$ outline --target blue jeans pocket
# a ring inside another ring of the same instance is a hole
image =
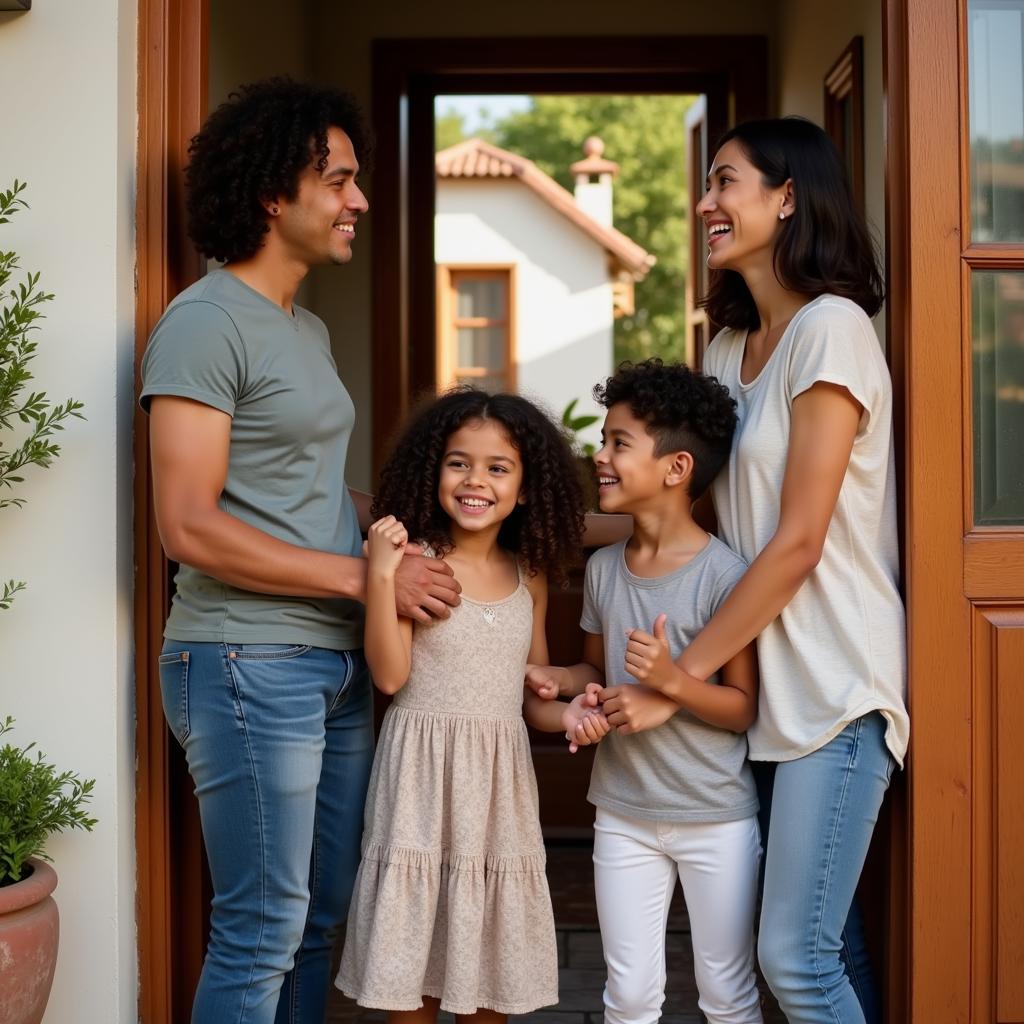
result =
[[[302,656],[312,649],[311,645],[275,644],[228,644],[229,658],[236,660],[264,661],[277,660],[284,660]]]
[[[188,683],[189,651],[175,651],[161,654],[158,660],[162,700],[165,717],[172,732],[179,744],[184,745],[189,735]]]

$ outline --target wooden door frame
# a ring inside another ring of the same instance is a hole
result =
[[[147,1024],[171,1024],[192,1001],[188,988],[202,954],[202,933],[194,921],[204,911],[187,896],[201,891],[202,861],[198,835],[178,836],[170,794],[175,784],[170,739],[162,708],[157,663],[168,606],[168,567],[157,532],[152,496],[147,417],[136,412],[134,423],[135,677],[136,743],[136,850],[139,1019]],[[137,275],[135,332],[136,394],[142,355],[150,333],[171,298],[203,273],[202,261],[186,237],[183,219],[183,173],[189,142],[206,115],[208,0],[138,0],[138,130],[136,216]],[[171,860],[170,850],[191,852]],[[192,927],[176,926],[183,916]]]
[[[401,421],[414,394],[432,388],[436,379],[434,331],[436,290],[433,277],[434,185],[433,97],[438,94],[565,93],[707,93],[710,138],[717,138],[731,120],[766,116],[768,91],[767,39],[762,36],[727,36],[446,39],[383,39],[373,43],[373,122],[377,136],[372,201],[373,257],[372,261],[373,347],[372,391],[373,465],[380,467],[393,426]]]
[[[886,197],[889,348],[897,406],[897,445],[906,485],[905,523],[915,545],[905,550],[911,678],[928,680],[927,702],[913,700],[914,734],[908,786],[893,795],[910,807],[892,814],[893,842],[891,919],[896,947],[890,960],[890,1022],[968,1021],[970,1010],[970,793],[971,747],[967,728],[948,741],[948,722],[969,722],[971,707],[961,684],[970,665],[939,660],[940,638],[969,628],[964,606],[935,598],[960,584],[963,531],[960,484],[949,492],[941,462],[958,467],[962,456],[957,422],[925,440],[913,413],[963,368],[936,357],[935,340],[959,333],[959,212],[952,216],[948,181],[958,181],[958,149],[933,135],[930,118],[910,115],[909,96],[928,97],[927,104],[957,110],[956,81],[942,72],[951,53],[957,61],[956,34],[928,0],[882,0],[887,114]],[[140,1020],[148,1024],[171,1024],[177,977],[198,952],[173,942],[174,891],[197,886],[194,865],[170,864],[169,746],[155,667],[166,609],[167,572],[152,509],[147,417],[135,415],[136,846]],[[136,360],[138,366],[150,331],[170,299],[202,272],[179,221],[186,146],[205,116],[208,0],[139,0],[139,144],[138,148]],[[379,133],[374,195],[373,329],[375,365],[401,368],[393,384],[374,373],[374,438],[385,438],[423,369],[410,366],[410,288],[405,273],[412,248],[408,220],[410,161],[417,147],[432,155],[431,111],[410,104],[410,84],[448,69],[453,55],[437,41],[416,41],[414,50],[377,44],[374,51],[374,114]],[[722,44],[728,37],[615,41],[615,54],[602,65],[604,72],[622,75],[652,63],[670,76],[681,62],[677,44],[697,45],[705,62],[711,52],[725,53],[750,92],[751,66]],[[570,70],[597,72],[590,39],[568,50],[563,39],[497,43],[508,69],[532,61],[541,79],[517,78],[517,90],[561,71],[566,89],[572,91]],[[502,70],[501,60],[477,52],[474,61],[488,83]],[[463,58],[459,73],[464,92],[478,86]],[[916,183],[912,198],[910,172],[913,167],[931,167]],[[754,116],[748,107],[736,105],[739,117]],[[758,40],[762,77],[766,51]],[[640,92],[664,89],[640,83]]]

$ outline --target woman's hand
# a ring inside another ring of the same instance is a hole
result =
[[[586,691],[573,699],[563,712],[562,721],[571,753],[575,753],[579,747],[598,743],[612,729],[599,704],[598,692],[602,689],[596,684],[588,684]]]
[[[625,654],[625,671],[646,686],[660,691],[673,684],[680,673],[671,656],[665,629],[666,615],[661,613],[655,620],[651,635],[640,629],[633,629],[627,633],[627,642]]]
[[[603,688],[600,698],[602,710],[610,726],[623,734],[630,734],[654,728],[669,720],[679,709],[679,705],[671,699],[642,685],[625,684]]]
[[[393,577],[404,557],[408,536],[405,526],[393,516],[389,515],[378,520],[371,525],[368,532],[367,549],[368,568],[371,573],[377,573]]]

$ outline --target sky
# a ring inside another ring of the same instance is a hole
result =
[[[523,95],[502,95],[498,96],[464,95],[458,96],[449,95],[435,97],[435,116],[440,116],[453,109],[463,115],[466,133],[471,134],[479,128],[483,122],[479,113],[483,107],[489,112],[491,122],[512,113],[528,109],[530,102],[530,97]]]

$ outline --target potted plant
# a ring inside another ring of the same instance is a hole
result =
[[[93,780],[82,780],[74,772],[59,772],[31,743],[20,748],[4,740],[14,721],[8,716],[0,724],[0,868],[0,1024],[40,1024],[45,1008],[55,968],[58,934],[58,910],[51,896],[58,878],[47,862],[43,844],[51,833],[71,828],[91,830],[95,822],[84,810],[92,795]],[[28,273],[16,286],[6,287],[19,266],[17,253],[0,251],[0,508],[23,506],[25,499],[13,493],[27,467],[48,468],[61,451],[52,438],[68,417],[81,417],[82,404],[72,399],[54,406],[44,392],[27,389],[33,377],[28,365],[36,354],[35,332],[42,314],[39,307],[54,297],[38,288],[39,274]],[[20,195],[26,186],[16,180],[12,188],[0,193],[0,226],[26,205]],[[16,594],[25,589],[25,581],[0,579],[0,610],[8,610]]]
[[[58,881],[54,870],[46,863],[45,842],[50,834],[67,829],[92,829],[96,822],[84,810],[92,795],[94,780],[83,780],[71,771],[59,772],[32,743],[20,748],[7,742],[0,749],[0,948],[3,952],[0,976],[0,1024],[37,1024],[42,1018],[54,974],[59,930],[58,911],[51,895]],[[10,731],[14,720],[8,716],[0,726],[0,738]]]

